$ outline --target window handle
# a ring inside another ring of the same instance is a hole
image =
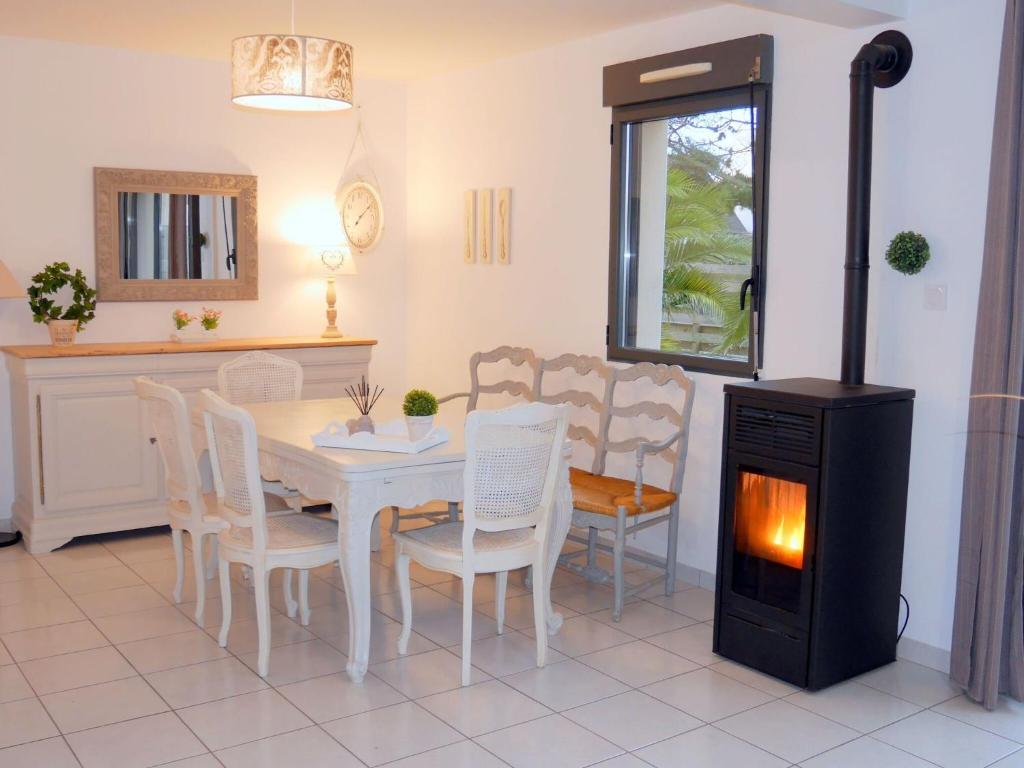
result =
[[[741,311],[745,310],[748,291],[751,291],[751,305],[753,309],[756,299],[758,288],[758,269],[754,266],[751,276],[743,281],[740,290],[740,294],[739,307]]]

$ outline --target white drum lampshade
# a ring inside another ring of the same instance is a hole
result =
[[[232,101],[242,106],[276,110],[305,111],[328,111],[349,109],[353,102],[353,52],[350,45],[336,40],[297,35],[264,34],[237,38],[232,42]]]

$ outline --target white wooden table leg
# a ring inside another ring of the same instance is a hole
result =
[[[341,569],[347,601],[349,637],[347,671],[352,682],[360,683],[364,678],[368,665],[370,634],[371,600],[370,581],[370,551],[372,527],[377,508],[368,504],[371,495],[362,490],[350,488],[347,498],[336,504],[338,511],[338,528]]]
[[[556,494],[555,508],[549,534],[549,547],[546,577],[543,581],[543,587],[546,591],[544,598],[546,606],[548,633],[554,635],[559,631],[563,623],[563,616],[554,610],[550,597],[550,590],[557,562],[571,525],[573,506],[571,486],[569,482],[568,459],[569,455],[565,454],[559,474],[559,484]],[[534,589],[537,589],[537,579],[534,579]]]

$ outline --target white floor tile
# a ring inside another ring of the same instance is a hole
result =
[[[240,661],[234,658],[225,658],[148,674],[146,678],[150,684],[171,707],[176,709],[252,692],[266,688],[267,684]]]
[[[783,701],[775,701],[716,722],[716,727],[794,764],[858,737],[857,732]]]
[[[641,759],[657,768],[723,768],[735,766],[745,768],[786,768],[787,762],[756,747],[719,730],[712,726],[705,726],[636,752]]]
[[[639,691],[631,691],[605,699],[561,713],[567,718],[600,735],[625,750],[633,751],[704,725],[701,721]]]
[[[625,604],[619,623],[614,621],[611,609],[591,614],[593,618],[638,638],[643,638],[694,625],[696,621],[691,618],[654,604],[644,601]]]
[[[462,630],[462,612],[461,605],[426,587],[412,589],[412,630],[438,645],[446,647],[461,642]],[[496,635],[496,626],[493,619],[478,610],[474,612],[472,627],[473,639],[480,639]],[[400,623],[401,611],[399,596],[395,594],[377,596],[374,605],[380,611]]]
[[[222,622],[222,601],[219,596],[219,589],[208,593],[204,603],[203,621],[202,625],[204,629],[214,629],[219,632]],[[253,596],[249,594],[232,594],[232,622],[250,621],[256,619],[256,605]],[[195,618],[196,604],[194,600],[177,604],[177,609],[191,619]]]
[[[342,672],[299,682],[280,687],[278,691],[315,722],[321,723],[399,703],[407,698],[369,672],[360,684],[352,682],[346,672]]]
[[[307,642],[271,647],[267,682],[276,687],[312,678],[336,673],[345,670],[347,657],[320,639],[314,639]],[[258,651],[238,657],[254,671],[258,669]]]
[[[101,544],[73,542],[65,547],[51,553],[37,556],[38,563],[51,575],[70,573],[76,573],[118,566],[123,564]]]
[[[47,576],[46,577],[7,582],[0,582],[3,586],[0,590],[0,608],[23,602],[48,600],[66,596],[60,586],[51,578]]]
[[[271,616],[271,648],[312,640],[314,636],[308,631],[282,614],[274,612]],[[255,619],[245,621],[233,621],[230,628],[227,648],[233,653],[240,656],[258,651],[258,629]],[[217,638],[219,634],[219,628],[208,628],[207,633],[212,637]],[[190,627],[195,627],[193,623],[189,622]]]
[[[217,757],[226,768],[279,768],[283,766],[300,766],[304,768],[362,768],[362,763],[319,728],[311,727],[244,744],[217,752]]]
[[[1020,749],[1020,745],[952,718],[929,711],[925,711],[886,727],[872,734],[874,738],[946,768],[982,768]]]
[[[930,768],[933,764],[866,736],[840,746],[803,762],[801,768],[865,768],[872,766],[879,768]]]
[[[500,677],[505,676],[536,667],[537,657],[536,639],[513,630],[506,630],[504,634],[476,641],[471,646],[471,661],[472,665],[493,676]],[[547,651],[546,663],[550,664],[565,660],[567,657],[549,647]],[[450,647],[449,651],[457,656],[461,657],[461,644]]]
[[[578,657],[579,661],[604,673],[632,687],[641,687],[671,677],[698,669],[698,665],[684,658],[640,640]]]
[[[791,703],[864,733],[870,732],[920,711],[920,707],[877,690],[852,681],[848,681],[817,692],[802,692],[789,696],[786,700]]]
[[[211,754],[207,753],[206,754],[190,758],[161,765],[161,768],[222,768],[222,764]]]
[[[164,531],[158,534],[134,537],[127,537],[116,540],[107,540],[103,542],[105,548],[113,554],[122,562],[127,564],[151,561],[168,560],[173,561],[174,557],[172,541],[170,535]]]
[[[167,706],[140,676],[41,696],[41,700],[61,731],[64,734],[167,711]]]
[[[710,669],[752,687],[776,697],[783,697],[799,691],[797,687],[735,662],[726,660],[710,665]]]
[[[674,611],[701,622],[713,619],[714,615],[714,595],[712,591],[699,588],[695,588],[674,592],[672,596],[658,595],[645,598],[655,604]]]
[[[108,639],[89,621],[84,620],[71,623],[6,634],[1,638],[9,652],[16,661],[20,662],[109,645]]]
[[[461,686],[461,659],[446,650],[441,649],[422,654],[405,656],[395,660],[371,666],[370,671],[394,688],[410,698],[418,698],[453,689]],[[481,682],[490,676],[474,668],[471,675],[471,683]]]
[[[700,665],[711,665],[723,659],[712,652],[712,639],[713,631],[710,624],[697,624],[691,626],[646,638],[648,642],[684,657]]]
[[[582,768],[618,755],[623,751],[610,742],[559,715],[551,715],[479,737],[475,740],[483,747],[515,768]]]
[[[960,696],[935,707],[934,711],[957,719],[974,726],[1020,743],[1024,743],[1024,703],[1002,696],[995,710],[989,711],[964,696]]]
[[[23,602],[5,607],[0,612],[0,634],[12,633],[34,628],[74,622],[86,617],[69,597],[57,597],[48,600]]]
[[[34,697],[35,693],[21,671],[16,665],[0,666],[0,704],[26,698]]]
[[[855,679],[861,683],[924,707],[930,707],[959,695],[962,691],[952,683],[947,674],[904,660],[899,660],[893,663],[867,673]]]
[[[499,681],[492,680],[474,685],[460,688],[419,699],[417,703],[466,736],[473,737],[551,714],[551,710]]]
[[[406,702],[386,708],[356,715],[326,723],[322,727],[352,753],[369,766],[376,766],[463,740],[461,735],[413,702]]]
[[[14,659],[7,650],[5,646],[0,641],[0,666],[9,665],[14,663]]]
[[[68,735],[68,741],[85,768],[144,768],[203,754],[206,750],[196,737],[171,712],[105,726]]]
[[[312,722],[276,691],[268,689],[179,710],[178,714],[190,729],[212,750],[219,750],[310,726]]]
[[[162,595],[147,584],[130,586],[78,595],[74,599],[83,612],[92,619],[167,606],[168,602]]]
[[[478,574],[475,579],[473,593],[473,604],[480,607],[494,604],[496,598],[495,591],[495,577],[491,574]],[[462,580],[458,578],[452,578],[431,585],[431,589],[457,602],[462,603]],[[531,595],[526,589],[514,583],[511,577],[507,585],[506,599]],[[490,615],[494,614],[486,611]]]
[[[634,641],[636,638],[620,630],[597,621],[587,616],[576,616],[566,619],[558,633],[549,637],[549,646],[568,656],[575,657]],[[523,631],[528,636],[534,636],[533,628]]]
[[[610,609],[614,601],[614,593],[611,587],[583,581],[581,582],[551,589],[551,601],[558,606],[563,606],[582,615]]]
[[[28,698],[0,704],[0,748],[26,743],[58,735],[59,731],[38,699]]]
[[[506,599],[505,627],[517,630],[533,630],[535,623],[533,608],[533,599],[531,593]],[[476,609],[490,617],[496,618],[496,605],[492,602],[476,603]],[[561,605],[556,605],[554,609],[566,619],[580,614],[573,610]]]
[[[194,623],[172,606],[168,605],[164,607],[150,608],[129,613],[100,617],[93,620],[95,624],[109,639],[113,643],[118,644],[188,631],[195,627]]]
[[[646,686],[643,691],[664,702],[706,722],[713,722],[761,705],[774,700],[770,695],[707,669],[698,670]]]
[[[313,611],[308,630],[343,653],[347,654],[349,638],[347,606],[324,606]],[[391,660],[399,657],[397,645],[398,638],[401,633],[401,625],[379,611],[373,610],[371,614],[371,630],[369,662],[373,664]],[[438,645],[428,640],[414,631],[410,637],[408,651],[410,655],[437,649]]]
[[[406,758],[389,764],[387,768],[506,768],[506,764],[473,742],[463,741]]]
[[[117,648],[140,673],[145,674],[227,657],[230,653],[225,649],[221,649],[215,640],[197,628],[189,631],[175,634],[118,644]]]
[[[0,561],[0,584],[6,584],[26,580],[34,580],[47,577],[47,573],[32,557]]]
[[[100,648],[70,653],[22,663],[21,668],[39,696],[67,690],[136,676],[136,672],[132,667],[115,648],[108,646]]]
[[[6,768],[79,768],[79,763],[62,737],[56,737],[7,748],[0,751],[0,764]]]
[[[69,595],[73,597],[78,595],[139,585],[144,583],[140,577],[125,565],[119,564],[114,566],[91,571],[67,573],[59,573],[54,576],[54,580]]]
[[[561,711],[625,692],[628,688],[615,679],[573,660],[568,660],[539,669],[533,669],[505,678],[506,683],[555,711]]]
[[[1024,768],[1024,749],[1022,749],[997,762],[992,764],[989,768]]]

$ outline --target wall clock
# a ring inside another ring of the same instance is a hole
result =
[[[337,197],[338,210],[345,233],[351,245],[361,252],[365,252],[377,244],[383,232],[383,208],[379,192],[374,186],[364,180],[358,180],[343,187]]]

